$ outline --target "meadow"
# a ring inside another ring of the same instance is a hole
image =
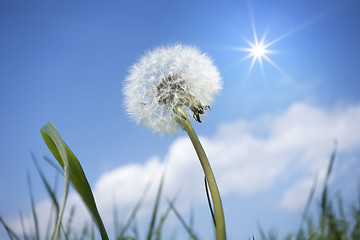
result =
[[[40,214],[36,211],[30,178],[28,179],[30,192],[30,199],[32,210],[32,223],[34,227],[30,230],[23,227],[22,234],[17,233],[0,217],[1,224],[7,232],[9,239],[32,239],[36,240],[45,239],[109,239],[108,235],[99,213],[89,184],[79,161],[62,139],[52,123],[48,123],[41,131],[46,144],[53,154],[58,163],[47,157],[43,159],[58,172],[64,178],[65,184],[64,196],[61,203],[57,195],[57,183],[52,183],[45,175],[32,153],[32,159],[52,204],[52,211],[48,213],[49,217],[47,226],[39,226],[38,219]],[[316,177],[302,215],[299,227],[286,235],[283,239],[290,240],[303,240],[307,239],[324,240],[360,240],[360,184],[357,190],[358,198],[349,206],[343,203],[341,194],[330,194],[329,179],[333,171],[337,170],[333,168],[336,158],[336,143],[328,163],[326,177],[322,189],[316,189]],[[191,222],[185,220],[176,207],[175,201],[166,199],[167,205],[164,211],[160,212],[160,205],[164,181],[163,179],[158,187],[156,198],[154,199],[151,217],[148,221],[147,229],[138,229],[136,222],[138,213],[146,196],[148,186],[144,188],[144,193],[135,205],[128,219],[119,220],[118,209],[114,206],[113,213],[114,239],[121,240],[142,239],[140,232],[144,232],[147,240],[157,239],[155,240],[165,239],[163,235],[169,214],[174,214],[178,220],[180,228],[185,231],[189,239],[201,239],[195,234],[196,230],[192,227]],[[62,221],[63,214],[66,204],[67,192],[70,185],[74,187],[83,200],[94,220],[82,224],[81,232],[75,230],[79,223],[75,223],[73,219],[76,209],[70,207],[70,215],[66,221]],[[281,239],[277,236],[276,229],[267,230],[262,228],[260,222],[258,230],[261,240],[272,240]],[[210,211],[214,216],[209,194],[205,189],[209,202]],[[321,199],[314,199],[316,191],[320,191]],[[179,239],[175,230],[170,239]],[[311,205],[315,205],[316,211],[310,212]],[[255,239],[253,233],[249,233],[249,239]],[[21,222],[23,222],[22,215],[20,215]]]

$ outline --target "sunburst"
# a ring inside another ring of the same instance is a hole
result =
[[[256,61],[258,61],[261,68],[263,71],[263,59],[264,59],[273,65],[275,65],[275,64],[268,56],[268,54],[271,54],[276,52],[274,50],[270,50],[269,48],[272,44],[271,43],[265,44],[265,39],[266,35],[265,33],[259,42],[255,29],[254,30],[254,42],[252,42],[248,39],[244,38],[247,43],[249,44],[249,48],[239,48],[240,51],[248,52],[247,56],[245,56],[243,60],[247,59],[252,58],[252,61],[250,66],[249,73],[250,73]]]
[[[260,41],[259,40],[255,26],[253,16],[249,6],[248,5],[249,10],[250,20],[254,37],[253,41],[248,40],[247,38],[243,37],[248,44],[248,48],[242,48],[236,47],[236,50],[245,52],[249,53],[240,61],[244,61],[250,58],[252,58],[251,64],[249,69],[249,73],[251,72],[257,60],[263,73],[264,71],[263,62],[263,58],[269,63],[285,77],[285,79],[291,79],[275,62],[270,59],[269,54],[278,53],[274,50],[268,49],[273,45],[283,39],[301,30],[322,18],[339,8],[340,4],[336,4],[325,9],[299,25],[293,28],[289,31],[285,33],[271,41],[266,41],[266,30]]]
[[[269,54],[278,53],[274,50],[269,49],[273,44],[280,40],[281,39],[276,39],[270,42],[266,43],[266,33],[263,35],[260,42],[255,28],[253,24],[253,30],[254,38],[253,42],[244,37],[244,40],[248,43],[249,47],[245,48],[237,48],[237,50],[245,52],[249,52],[248,53],[242,60],[243,61],[248,60],[246,59],[252,58],[251,64],[249,69],[249,73],[251,72],[254,66],[255,62],[259,61],[258,62],[263,73],[264,70],[263,63],[263,59],[264,59],[269,63],[276,69],[281,73],[286,76],[286,75],[282,69],[270,59]]]

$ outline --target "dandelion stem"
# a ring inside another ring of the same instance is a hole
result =
[[[209,186],[213,202],[215,215],[216,227],[216,232],[217,240],[225,240],[226,238],[225,220],[224,215],[220,194],[217,186],[216,181],[209,162],[205,152],[191,124],[186,114],[180,106],[177,110],[182,116],[181,121],[182,124],[185,129],[186,130],[198,156]]]

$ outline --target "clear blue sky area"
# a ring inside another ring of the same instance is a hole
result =
[[[34,153],[49,178],[53,179],[54,171],[42,160],[42,156],[50,156],[39,131],[48,121],[52,121],[64,139],[80,160],[92,186],[96,185],[101,177],[113,170],[133,163],[143,167],[152,156],[157,156],[161,163],[170,158],[172,146],[185,135],[182,131],[176,136],[158,136],[130,120],[124,110],[122,88],[129,69],[145,52],[157,46],[178,43],[196,46],[212,58],[222,77],[223,87],[204,122],[196,127],[196,131],[209,141],[209,146],[222,146],[220,139],[233,139],[246,133],[261,144],[283,132],[276,124],[289,124],[289,134],[292,130],[291,123],[307,126],[321,122],[314,132],[327,125],[329,131],[340,129],[327,137],[327,129],[323,130],[325,142],[314,140],[314,144],[324,145],[325,160],[331,153],[333,139],[339,137],[339,172],[333,179],[333,187],[350,186],[344,192],[347,202],[354,200],[355,182],[360,172],[359,156],[360,116],[357,111],[360,102],[360,1],[309,0],[295,1],[213,1],[1,1],[0,6],[0,196],[0,215],[9,221],[17,217],[20,208],[26,215],[30,210],[26,172],[31,175],[33,189],[37,202],[48,198],[34,167],[30,153]],[[226,171],[224,175],[224,202],[229,205],[228,231],[242,239],[257,233],[257,219],[268,229],[275,227],[282,233],[296,229],[302,206],[289,210],[289,205],[275,203],[287,199],[285,194],[291,187],[289,181],[297,187],[295,176],[306,176],[312,179],[316,172],[316,167],[307,169],[308,163],[301,160],[301,170],[295,172],[293,163],[281,165],[278,175],[269,174],[272,184],[257,184],[255,176],[250,190],[240,184],[232,186],[226,184]],[[254,42],[254,34],[259,41],[263,38],[269,52],[260,64],[258,60],[251,66],[252,58],[245,59],[248,53],[242,48],[249,48],[249,42]],[[247,148],[254,161],[261,158],[260,152],[267,156],[277,149],[274,145],[263,145],[270,148]],[[299,142],[298,147],[281,152],[294,159],[306,155],[297,150],[306,145]],[[199,200],[203,215],[208,218],[205,201]],[[269,168],[259,160],[258,171],[265,171]],[[227,166],[214,163],[219,174]],[[249,228],[239,230],[238,221]],[[226,129],[238,129],[239,136]],[[0,227],[0,239],[4,234],[4,229]],[[285,174],[293,174],[287,182]],[[316,136],[303,142],[320,138]],[[253,215],[247,219],[244,214]],[[274,215],[280,217],[273,221]]]

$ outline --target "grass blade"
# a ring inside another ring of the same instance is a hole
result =
[[[119,225],[120,227],[118,216],[119,216],[118,211],[118,209],[116,203],[116,198],[114,195],[113,200],[114,198],[113,203],[113,224],[114,232],[114,236],[118,236],[119,232],[120,234],[120,230]]]
[[[69,218],[68,218],[65,230],[65,239],[69,239],[69,237],[72,231],[72,222],[75,215],[75,206],[72,206],[70,210]]]
[[[11,240],[13,239],[20,240],[20,239],[11,229],[4,221],[0,215],[0,222],[4,227],[8,235]]]
[[[43,157],[46,162],[51,166],[59,173],[62,175],[64,174],[63,169],[57,165],[56,164],[55,162],[46,156]]]
[[[303,233],[303,226],[306,220],[308,220],[308,215],[311,203],[314,196],[315,190],[316,190],[317,180],[317,174],[316,174],[307,200],[302,216],[299,229],[298,230],[296,237],[296,239],[301,239],[301,237]]]
[[[129,228],[132,222],[135,220],[137,213],[139,210],[141,206],[144,201],[146,195],[151,185],[151,182],[148,182],[140,198],[136,204],[130,215],[128,220],[127,221],[125,225],[122,229],[120,233],[117,237],[116,239],[121,239],[125,238],[125,233]]]
[[[64,193],[61,207],[56,223],[54,231],[52,236],[52,240],[59,238],[61,223],[65,208],[69,188],[70,180],[70,166],[66,146],[53,124],[50,122],[44,126],[40,131],[46,144],[61,166],[64,171]]]
[[[168,200],[168,203],[171,209],[172,209],[176,216],[179,220],[185,229],[188,233],[191,238],[191,239],[196,240],[198,239],[195,235],[191,229],[186,223],[185,221],[181,216],[174,206],[172,202]]]
[[[323,216],[326,211],[327,206],[327,202],[328,204],[327,197],[328,183],[332,170],[336,155],[337,144],[336,140],[334,143],[334,147],[332,153],[330,157],[329,165],[328,166],[327,173],[325,178],[323,190],[322,195],[321,206],[323,214]]]
[[[21,212],[20,210],[19,214],[21,225],[23,234],[23,238],[24,240],[28,240],[28,238],[27,234],[25,230],[25,227],[23,217]]]
[[[257,223],[258,227],[258,230],[260,234],[261,239],[263,240],[267,240],[267,238],[263,228],[260,222]]]
[[[155,204],[153,210],[152,217],[149,228],[147,236],[147,240],[151,240],[154,230],[155,223],[158,210],[160,202],[160,199],[162,191],[164,180],[164,174],[163,174],[161,179],[159,188],[157,194]]]
[[[216,228],[216,222],[214,213],[210,197],[207,181],[206,176],[204,176],[204,181],[206,193],[207,198],[210,212],[213,220],[214,225]]]
[[[33,197],[31,181],[29,173],[27,173],[28,186],[29,190],[30,199],[32,212],[34,225],[35,229],[35,239],[40,239],[40,233],[39,228],[37,215],[35,206],[35,202]]]
[[[156,238],[154,239],[159,240],[161,239],[161,231],[165,222],[165,221],[167,218],[171,210],[171,208],[172,207],[168,206],[165,212],[160,218],[158,226],[156,232]],[[174,204],[178,196],[178,194],[176,194],[172,201],[173,205]]]
[[[31,158],[32,156],[33,161],[38,172],[49,195],[56,210],[56,216],[60,215],[59,214],[60,208],[58,202],[56,198],[56,196],[55,192],[51,189],[50,185],[44,175],[38,164],[38,162],[32,152],[31,154]]]
[[[74,154],[62,139],[60,135],[54,126],[52,122],[49,122],[40,130],[44,140],[49,149],[52,153],[60,165],[64,170],[64,175],[65,179],[69,179],[79,194],[89,210],[93,217],[99,229],[101,236],[102,240],[107,240],[109,239],[95,202],[91,189],[84,172],[80,163]]]

